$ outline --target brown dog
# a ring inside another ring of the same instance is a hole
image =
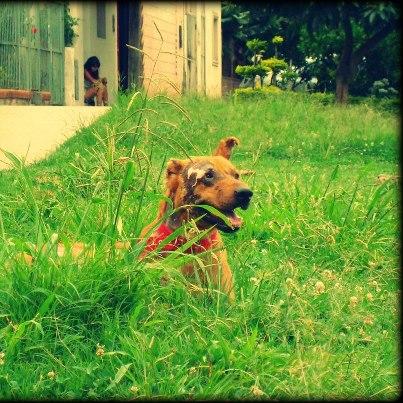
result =
[[[228,296],[230,301],[234,301],[233,276],[227,261],[227,254],[218,230],[226,232],[235,232],[242,226],[242,219],[233,211],[239,207],[246,210],[253,194],[247,185],[239,179],[239,173],[229,160],[233,147],[240,143],[236,137],[229,137],[220,141],[212,157],[193,157],[187,160],[172,159],[168,163],[166,174],[166,196],[171,199],[174,211],[148,238],[147,235],[168,212],[168,205],[166,201],[161,201],[156,219],[143,229],[140,236],[146,241],[145,247],[139,258],[143,259],[157,249],[164,240],[185,223],[193,220],[199,231],[206,231],[205,235],[186,250],[187,253],[200,254],[203,262],[203,268],[197,266],[196,262],[187,264],[182,269],[182,273],[187,276],[197,276],[204,282],[209,278],[214,286],[224,291]],[[90,258],[94,256],[95,246],[86,245],[81,242],[75,242],[68,246],[57,242],[57,235],[53,241],[57,257],[69,256],[75,260],[82,256]],[[176,250],[197,234],[188,232],[185,236],[179,236],[162,246],[159,256],[164,256],[170,251]],[[26,253],[20,253],[17,257],[30,266],[33,262],[33,257]],[[130,243],[117,241],[114,246],[117,251],[130,249]],[[201,207],[203,205],[210,206],[218,210],[226,218],[224,219]],[[41,250],[46,251],[49,246],[44,246]]]
[[[194,157],[186,160],[170,159],[166,171],[166,196],[171,199],[174,211],[148,238],[147,235],[166,214],[169,206],[166,201],[161,201],[156,219],[143,229],[140,236],[146,240],[145,248],[139,258],[143,259],[158,248],[161,242],[186,222],[193,220],[198,229],[207,231],[203,238],[194,243],[186,252],[196,254],[202,253],[203,270],[197,266],[196,262],[187,264],[182,268],[182,274],[189,276],[198,276],[204,283],[207,276],[214,286],[219,288],[227,294],[230,300],[234,301],[233,276],[227,261],[227,254],[218,230],[226,232],[235,232],[242,226],[242,219],[235,214],[234,210],[239,207],[243,209],[247,208],[253,193],[245,183],[239,179],[239,173],[229,160],[233,147],[240,143],[236,137],[229,137],[221,141],[212,157]],[[180,236],[160,247],[159,256],[164,256],[170,251],[177,249],[192,238],[192,233]],[[218,210],[225,218],[220,217],[200,206],[207,205]]]

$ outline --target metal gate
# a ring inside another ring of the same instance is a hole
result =
[[[51,95],[51,104],[59,105],[64,104],[64,3],[46,2],[0,2],[0,88],[39,91],[49,91]]]

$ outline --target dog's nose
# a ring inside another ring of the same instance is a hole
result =
[[[253,193],[250,189],[246,188],[240,188],[236,190],[235,191],[235,197],[237,204],[239,204],[241,208],[246,209],[248,206]]]

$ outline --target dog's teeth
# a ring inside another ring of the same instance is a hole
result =
[[[242,219],[234,213],[228,216],[230,222],[233,227],[238,228],[242,225]]]

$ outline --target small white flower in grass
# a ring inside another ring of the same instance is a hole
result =
[[[265,393],[256,385],[253,385],[250,390],[251,390],[251,393],[255,396],[261,396]]]
[[[252,282],[254,286],[258,286],[260,282],[258,278],[254,277],[251,277],[250,280],[251,284]]]
[[[293,280],[292,279],[288,277],[285,281],[288,286],[289,284],[289,286],[293,284]]]
[[[323,275],[326,279],[330,280],[334,280],[336,277],[332,271],[328,269],[327,269],[323,271]]]
[[[369,325],[373,325],[374,321],[374,319],[372,315],[369,315],[365,317],[363,321],[365,323],[363,324]]]
[[[371,284],[374,288],[375,288],[376,292],[380,292],[381,290],[381,289],[376,280],[373,280]]]
[[[48,378],[50,379],[54,379],[56,377],[56,373],[53,371],[49,371],[47,374]]]
[[[97,343],[96,355],[101,357],[105,354],[104,345],[99,345],[101,344]]]
[[[325,286],[323,282],[321,281],[317,281],[315,285],[315,290],[316,294],[321,294],[325,292]]]
[[[136,394],[138,393],[139,389],[138,387],[133,385],[134,386],[131,386],[129,390],[130,390],[131,393]]]
[[[350,308],[355,308],[357,306],[358,302],[358,298],[356,296],[352,296],[350,299],[350,303],[349,304]]]
[[[359,334],[362,338],[362,341],[367,342],[367,343],[372,341],[371,336],[366,334],[363,328],[360,328],[359,330]]]
[[[372,294],[369,292],[368,292],[366,296],[366,297],[368,300],[369,301],[373,301],[373,299],[374,299]]]
[[[256,245],[258,241],[256,239],[252,239],[250,242],[254,245]]]
[[[261,254],[263,255],[267,255],[268,252],[267,249],[261,249]]]
[[[334,289],[341,290],[342,288],[342,286],[340,282],[336,282],[334,286],[336,288]]]

